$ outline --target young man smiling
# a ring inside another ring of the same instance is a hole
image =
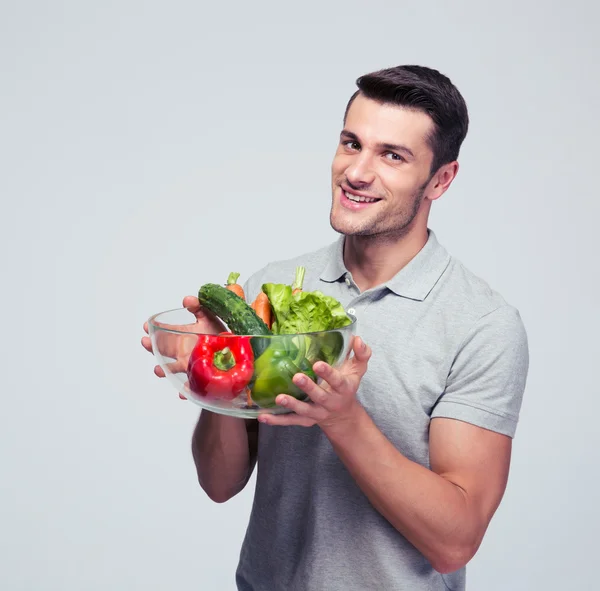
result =
[[[295,382],[310,396],[311,404],[281,394],[276,401],[295,413],[247,421],[202,411],[191,445],[201,485],[213,500],[221,503],[243,490],[258,459],[257,482],[252,512],[235,579],[240,591],[365,591],[369,590],[464,591],[466,564],[474,556],[503,495],[508,477],[511,451],[528,369],[528,338],[517,310],[446,251],[427,224],[431,205],[449,188],[458,171],[457,155],[468,128],[467,108],[461,95],[448,78],[431,68],[402,66],[362,76],[349,103],[332,168],[331,226],[341,235],[335,243],[287,261],[273,262],[250,278],[245,287],[248,298],[254,298],[263,282],[288,282],[298,264],[306,267],[305,290],[318,289],[336,298],[359,318],[360,337],[355,340],[352,358],[336,370],[321,362],[313,368],[325,381],[321,387],[296,375]],[[183,302],[210,329],[196,298],[188,297]]]

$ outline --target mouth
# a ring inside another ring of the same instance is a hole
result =
[[[361,209],[367,206],[381,201],[381,199],[353,191],[342,185],[341,187],[341,199],[342,205],[351,209]]]

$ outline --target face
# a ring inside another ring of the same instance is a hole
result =
[[[366,98],[359,94],[350,106],[332,166],[332,207],[330,217],[331,225],[336,231],[346,235],[363,236],[393,236],[404,235],[422,219],[427,223],[428,204],[425,200],[439,196],[435,190],[439,175],[431,179],[430,170],[434,155],[426,140],[433,128],[433,121],[424,113],[392,105],[382,104]]]

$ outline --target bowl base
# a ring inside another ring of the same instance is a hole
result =
[[[262,414],[288,414],[294,412],[289,409],[280,406],[266,407],[261,407],[254,403],[250,406],[245,393],[231,400],[222,400],[197,394],[187,388],[183,388],[181,394],[188,400],[196,404],[209,411],[228,416],[255,419]]]

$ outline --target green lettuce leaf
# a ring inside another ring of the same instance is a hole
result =
[[[348,325],[351,321],[343,307],[335,298],[328,296],[317,290],[312,292],[302,291],[292,294],[292,287],[286,284],[264,283],[261,290],[267,295],[272,307],[274,319],[272,329],[273,334],[293,334],[331,330]]]

